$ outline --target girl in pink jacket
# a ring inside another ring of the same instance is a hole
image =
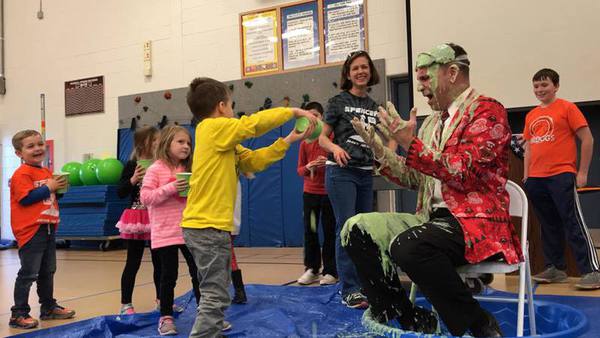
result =
[[[191,167],[191,136],[187,129],[179,126],[167,126],[162,130],[156,155],[156,161],[148,168],[144,177],[140,195],[141,202],[147,207],[151,226],[151,248],[157,252],[160,258],[162,272],[160,280],[160,317],[158,329],[160,335],[173,335],[177,333],[172,314],[173,310],[174,290],[178,274],[178,251],[181,251],[187,263],[197,303],[200,296],[197,271],[192,255],[185,245],[180,225],[182,214],[186,204],[186,197],[182,197],[188,189],[188,184],[186,180],[176,180],[176,173],[189,172]]]

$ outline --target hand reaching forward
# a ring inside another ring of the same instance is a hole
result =
[[[302,140],[307,138],[313,133],[315,126],[314,124],[310,124],[305,131],[300,133],[293,129],[291,131],[284,139],[285,142],[289,144]]]
[[[392,102],[387,101],[386,108],[379,106],[378,108],[380,124],[376,125],[377,129],[384,137],[383,141],[387,142],[392,138],[388,131],[387,126],[389,126],[395,118],[401,119],[400,115],[398,114],[396,109]],[[403,127],[402,125],[399,127]]]
[[[357,118],[355,117],[351,122],[355,130],[362,138],[365,143],[370,147],[373,152],[375,159],[379,159],[383,157],[384,153],[384,147],[385,147],[381,138],[375,131],[375,130],[371,125],[366,125]]]
[[[384,110],[380,110],[381,121],[383,126],[381,129],[386,129],[391,138],[397,142],[404,150],[408,150],[413,139],[416,133],[416,122],[417,108],[412,108],[410,112],[410,117],[408,121],[403,120],[398,116],[393,118]]]

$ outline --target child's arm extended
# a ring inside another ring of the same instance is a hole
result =
[[[236,154],[239,158],[239,169],[243,172],[258,172],[264,170],[273,163],[283,158],[290,145],[280,138],[269,146],[257,149],[258,150],[251,150],[240,145],[237,145],[235,149]]]
[[[311,125],[304,133],[298,133],[293,130],[283,139],[280,138],[269,146],[253,150],[248,149],[238,144],[235,149],[237,155],[239,159],[239,169],[243,172],[256,172],[264,170],[273,163],[283,158],[292,143],[296,142],[303,139],[312,133],[313,129]]]
[[[170,182],[161,186],[159,182],[159,175],[158,168],[151,166],[146,172],[143,180],[142,187],[140,191],[140,201],[146,206],[151,206],[160,204],[177,193],[176,181]]]
[[[297,168],[297,172],[299,176],[303,177],[304,176],[308,176],[310,173],[310,168],[307,167],[308,163],[308,156],[306,148],[307,148],[306,143],[301,143],[300,145],[299,152]]]
[[[244,116],[239,119],[218,119],[212,123],[217,125],[212,129],[210,138],[214,140],[215,147],[219,151],[226,151],[231,149],[246,139],[261,136],[272,129],[280,126],[293,117],[306,117],[314,123],[316,123],[316,119],[313,115],[306,111],[298,108],[291,108],[279,107],[262,111],[248,116]]]

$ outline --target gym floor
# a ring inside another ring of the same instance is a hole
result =
[[[40,329],[103,315],[118,313],[120,305],[120,280],[126,257],[126,250],[105,251],[74,249],[57,250],[57,272],[55,276],[55,296],[61,305],[74,309],[77,313],[76,319],[41,322]],[[243,272],[243,276],[245,284],[260,284],[281,285],[293,282],[303,273],[303,261],[302,248],[235,248],[238,262]],[[13,291],[15,278],[20,266],[17,249],[0,251],[0,338],[25,331],[9,328],[10,308],[13,304]],[[137,312],[146,312],[154,309],[154,288],[152,280],[152,267],[149,251],[146,251],[137,277],[133,300]],[[568,283],[540,286],[536,293],[543,294],[586,296],[600,297],[600,291],[578,291],[573,288],[576,278],[571,278]],[[517,292],[517,276],[496,275],[492,287],[496,289]],[[184,258],[180,256],[180,275],[176,289],[176,297],[191,289],[191,284]],[[35,318],[39,318],[39,304],[34,285],[30,294],[31,315]]]

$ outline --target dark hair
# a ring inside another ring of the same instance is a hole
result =
[[[230,99],[231,93],[228,87],[220,81],[205,77],[200,77],[195,79],[190,83],[187,95],[187,103],[193,115],[200,120],[209,116],[215,109],[220,102],[226,102]]]
[[[314,101],[306,104],[304,108],[305,110],[309,110],[313,109],[317,111],[322,115],[323,115],[324,111],[323,106],[318,102]]]
[[[551,81],[556,87],[559,83],[559,74],[555,71],[551,69],[547,68],[543,68],[534,74],[532,81],[541,81],[547,79]]]
[[[466,59],[455,63],[450,63],[447,65],[455,64],[459,66],[459,70],[464,73],[464,75],[468,77],[469,75],[470,64],[470,60]],[[449,47],[453,49],[455,54],[455,58],[459,57],[460,56],[467,56],[467,53],[463,47],[459,45],[452,43],[446,43]]]
[[[18,132],[13,136],[12,140],[12,144],[15,150],[20,151],[21,151],[23,145],[22,141],[26,138],[33,136],[41,135],[38,131],[34,130],[23,130]]]
[[[152,126],[147,126],[139,129],[135,131],[134,136],[134,148],[130,158],[133,160],[137,160],[141,158],[141,156],[147,156],[149,155],[153,158],[155,154],[152,151],[152,143],[155,136],[159,133],[158,129]]]
[[[369,65],[371,76],[366,86],[371,86],[375,85],[379,83],[379,75],[376,69],[372,60],[367,52],[361,50],[350,53],[347,58],[343,65],[342,69],[340,82],[342,90],[350,90],[352,87],[352,81],[348,80],[348,76],[350,72],[350,66],[354,60],[360,57],[366,57]]]

